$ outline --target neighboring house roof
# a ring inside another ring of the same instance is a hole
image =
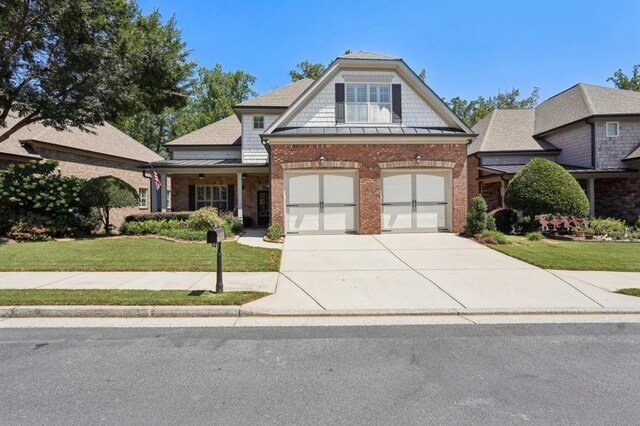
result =
[[[351,52],[351,53],[339,56],[338,58],[353,59],[376,60],[399,60],[402,58],[389,56],[387,55],[370,52],[362,51]]]
[[[500,174],[504,174],[508,175],[515,174],[525,167],[525,164],[518,164],[516,165],[494,165],[480,166],[481,169],[485,169]],[[597,170],[583,167],[567,165],[559,164],[570,173],[603,173],[628,172],[628,170],[623,168],[615,169]]]
[[[629,154],[623,161],[626,160],[636,160],[640,159],[640,144],[636,149]]]
[[[550,143],[533,137],[536,114],[535,109],[512,109],[508,110],[495,110],[471,128],[479,136],[468,146],[468,154],[489,152],[546,151],[559,149]]]
[[[23,145],[32,141],[55,146],[74,149],[127,159],[142,162],[159,161],[162,157],[108,123],[93,128],[91,133],[82,131],[77,128],[61,131],[57,130],[52,127],[47,127],[38,122],[29,125],[19,130],[4,141],[0,143],[0,153],[5,153],[11,155],[18,155],[33,158],[40,158],[40,156],[29,152]],[[14,117],[7,117],[7,128],[16,123],[18,119]]]
[[[250,99],[235,106],[235,108],[259,108],[263,107],[280,108],[288,108],[315,80],[304,78],[260,96]]]
[[[590,117],[599,116],[634,115],[640,115],[640,92],[619,89],[589,84],[580,83],[546,100],[536,107],[536,113],[534,134],[540,134]]]
[[[180,137],[166,144],[168,146],[216,145],[239,146],[241,143],[241,123],[236,115],[233,114],[225,118]]]

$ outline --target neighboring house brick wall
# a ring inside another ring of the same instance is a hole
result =
[[[242,125],[242,163],[265,164],[268,160],[268,154],[261,141],[260,135],[277,119],[278,115],[264,115],[264,129],[254,129],[253,126],[254,125],[253,114],[243,114],[241,119]]]
[[[71,176],[87,179],[101,176],[110,175],[121,179],[128,183],[137,190],[140,188],[150,188],[150,181],[142,175],[142,171],[136,167],[141,163],[121,161],[116,159],[109,159],[96,157],[74,152],[60,151],[41,147],[35,149],[42,158],[58,161],[60,171],[62,175]],[[110,212],[110,221],[114,226],[119,227],[125,216],[132,214],[150,212],[150,195],[148,195],[148,208],[140,208],[136,207],[115,209]]]
[[[381,170],[378,163],[413,159],[418,153],[424,161],[432,160],[446,161],[455,163],[452,173],[452,231],[458,233],[463,231],[467,209],[467,189],[466,144],[431,144],[407,145],[391,143],[387,144],[355,145],[346,144],[300,145],[282,144],[271,145],[271,189],[272,223],[284,225],[284,176],[283,163],[314,162],[323,154],[328,162],[339,160],[346,162],[361,163],[358,170],[359,212],[359,234],[377,234],[381,232]]]
[[[640,121],[627,119],[613,119],[599,121],[595,122],[596,142],[596,167],[601,169],[618,168],[624,168],[629,166],[621,161],[640,145]],[[619,121],[619,137],[606,137],[606,121]]]
[[[578,123],[578,124],[562,129],[557,130],[550,134],[545,136],[546,140],[562,150],[555,161],[565,165],[580,166],[588,168],[592,167],[591,142],[591,125],[584,123]]]
[[[502,207],[502,198],[500,193],[501,189],[501,182],[480,182],[480,193],[486,201],[487,205],[487,211],[491,211]]]
[[[282,126],[301,127],[328,127],[336,125],[335,116],[335,83],[345,83],[345,76],[349,81],[357,82],[354,77],[361,78],[361,82],[366,82],[370,79],[383,78],[389,79],[390,84],[402,84],[402,125],[414,127],[446,127],[447,125],[437,113],[409,86],[395,72],[387,71],[363,71],[347,70],[339,73],[330,81],[320,91],[305,107],[286,123]]]
[[[634,177],[626,178],[597,178],[594,183],[595,189],[595,210],[596,216],[605,217],[613,217],[626,220],[630,224],[635,224],[640,214],[640,175],[635,173]]]

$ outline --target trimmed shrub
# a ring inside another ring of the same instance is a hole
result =
[[[542,233],[538,232],[530,232],[525,235],[526,239],[530,241],[539,241],[543,239],[544,237]]]
[[[467,215],[464,233],[465,235],[470,236],[479,234],[491,227],[495,230],[495,223],[490,215],[487,214],[487,206],[484,199],[480,194],[472,199],[470,212]]]
[[[223,220],[220,216],[217,209],[210,207],[204,207],[192,213],[188,221],[188,225],[189,229],[202,231],[206,231],[212,229],[210,228],[219,227],[223,225]]]
[[[170,229],[166,229],[160,230],[158,235],[182,240],[193,241],[206,241],[206,231],[201,231],[184,228],[174,228]]]
[[[136,214],[130,215],[125,217],[124,222],[139,222],[152,221],[169,220],[173,220],[177,221],[184,222],[188,221],[192,213],[190,212],[154,212],[152,213],[146,213]]]
[[[511,243],[507,236],[502,233],[498,231],[484,230],[480,235],[478,239],[481,243],[485,244],[489,244],[506,245]]]
[[[87,208],[97,208],[101,215],[106,234],[110,235],[112,226],[110,223],[110,212],[112,208],[132,207],[138,205],[138,192],[130,185],[121,179],[111,176],[101,176],[88,180],[83,186],[81,192],[82,201]]]
[[[514,232],[519,220],[518,214],[514,210],[506,208],[502,208],[493,211],[489,214],[494,218],[497,230],[505,234],[510,234]]]
[[[221,217],[223,221],[222,225],[225,230],[225,235],[230,236],[235,235],[239,235],[242,231],[243,228],[241,220],[231,212],[225,212]]]
[[[150,221],[134,222],[125,222],[121,225],[120,232],[129,235],[137,235],[158,234],[162,231],[172,229],[183,229],[187,228],[187,224],[185,222],[181,222],[174,220],[148,220]]]
[[[280,224],[272,224],[267,230],[267,236],[270,240],[274,240],[274,241],[278,240],[282,237],[283,233],[283,230]]]
[[[509,183],[505,195],[505,201],[510,209],[525,211],[532,218],[531,225],[535,216],[545,214],[551,214],[585,216],[589,215],[589,202],[584,192],[577,181],[561,166],[551,161],[541,158],[534,158],[519,171]]]

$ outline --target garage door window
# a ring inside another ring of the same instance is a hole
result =
[[[196,209],[199,209],[203,207],[213,207],[223,211],[227,210],[227,187],[223,185],[200,185],[196,187]]]

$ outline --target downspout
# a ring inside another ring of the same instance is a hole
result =
[[[272,190],[273,192],[272,183],[272,174],[271,151],[269,141],[268,139],[263,139],[261,135],[261,141],[265,147],[268,155],[268,165],[269,187],[269,226],[273,225],[272,220],[272,213],[273,209],[272,200]]]

